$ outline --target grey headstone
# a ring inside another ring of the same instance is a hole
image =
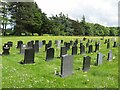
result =
[[[20,54],[24,54],[25,52],[25,48],[26,50],[27,46],[28,45],[22,44],[20,50]]]
[[[50,60],[54,59],[54,48],[48,48],[46,54],[46,61],[50,61]]]
[[[62,56],[61,65],[61,77],[66,77],[73,74],[73,56],[71,55],[64,55]]]
[[[85,72],[89,70],[90,69],[91,57],[89,56],[84,56],[83,65],[82,71],[83,70]]]
[[[97,63],[95,64],[99,65],[102,64],[103,58],[103,54],[102,53],[98,53],[97,56]]]
[[[42,48],[43,46],[43,42],[40,41],[39,44],[39,48]]]
[[[113,57],[111,49],[108,54],[108,61],[112,61]]]

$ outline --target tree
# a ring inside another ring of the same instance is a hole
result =
[[[1,2],[1,3],[0,7],[1,5],[0,9],[0,13],[1,13],[0,17],[2,28],[2,35],[5,36],[6,36],[6,32],[7,26],[9,23],[9,16],[8,5],[10,5],[6,2]]]

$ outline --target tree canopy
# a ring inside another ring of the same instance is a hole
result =
[[[16,35],[18,36],[23,34],[21,33],[25,33],[25,35],[34,35],[34,33],[37,33],[39,35],[47,34],[54,35],[62,35],[73,36],[71,35],[78,36],[116,36],[120,32],[118,27],[106,27],[97,23],[95,24],[88,22],[87,23],[84,14],[81,21],[77,20],[73,20],[69,18],[69,16],[62,13],[62,12],[58,15],[52,15],[51,17],[47,17],[47,15],[43,12],[42,11],[35,2],[9,2],[5,2],[0,5],[2,6],[0,10],[1,16],[0,16],[2,28],[2,34],[3,36],[10,35]],[[10,26],[14,29],[8,34],[7,33],[7,25],[12,25]]]

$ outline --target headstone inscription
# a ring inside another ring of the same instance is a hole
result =
[[[85,72],[89,70],[90,69],[91,57],[89,56],[84,56],[83,62],[83,66],[82,70]]]
[[[46,54],[46,61],[50,61],[50,60],[54,59],[54,48],[48,48]]]
[[[61,77],[66,77],[73,74],[73,56],[71,55],[62,55],[61,64]]]

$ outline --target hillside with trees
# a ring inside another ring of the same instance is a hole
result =
[[[51,17],[47,17],[47,15],[40,9],[36,3],[32,2],[27,3],[23,2],[3,2],[1,3],[0,12],[0,23],[2,27],[2,34],[3,36],[12,35],[20,36],[24,34],[25,35],[34,35],[34,33],[36,33],[40,36],[46,34],[58,36],[58,35],[65,36],[65,35],[68,36],[117,36],[119,32],[119,31],[118,27],[106,27],[97,23],[95,24],[88,22],[86,22],[85,17],[86,16],[83,16],[81,21],[77,20],[73,20],[69,18],[69,16],[62,13],[62,12],[58,15],[52,15]],[[5,28],[8,26],[10,26],[10,28]]]

